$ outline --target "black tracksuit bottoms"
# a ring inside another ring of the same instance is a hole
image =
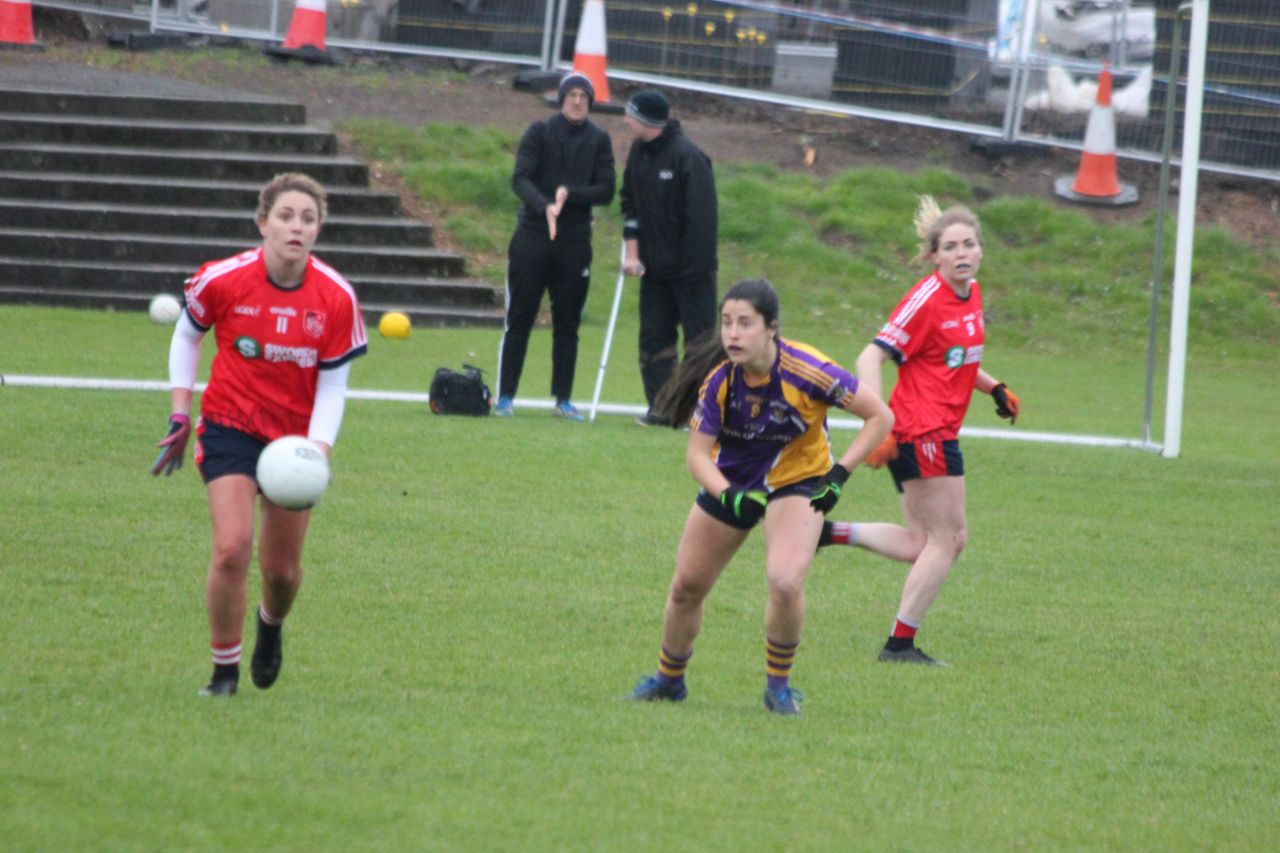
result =
[[[717,319],[716,282],[714,273],[707,278],[694,280],[679,278],[661,279],[650,276],[642,277],[639,307],[639,362],[644,391],[651,413],[657,393],[674,372],[677,361],[678,330],[683,329],[685,355],[700,336],[715,329]]]
[[[523,228],[516,228],[509,247],[506,292],[506,320],[501,349],[499,396],[515,398],[525,361],[530,333],[536,321],[544,291],[549,292],[553,327],[551,393],[557,402],[571,400],[577,358],[579,326],[589,287],[592,249],[589,239],[574,241],[551,241],[545,235]]]

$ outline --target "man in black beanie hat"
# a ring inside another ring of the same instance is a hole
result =
[[[589,78],[573,72],[564,78],[558,89],[559,113],[529,125],[517,149],[512,187],[522,202],[515,231],[509,244],[506,289],[506,321],[500,350],[499,396],[494,415],[511,416],[531,332],[545,291],[550,293],[553,331],[551,392],[557,402],[553,414],[574,421],[584,420],[571,401],[577,356],[578,330],[589,285],[592,256],[591,206],[610,204],[615,190],[616,174],[611,140],[607,133],[587,120],[595,95]]]
[[[641,276],[639,347],[640,370],[649,411],[636,421],[644,425],[669,425],[652,411],[657,393],[673,372],[677,362],[678,331],[682,329],[686,354],[697,339],[716,329],[717,201],[711,160],[682,133],[679,120],[669,118],[669,102],[656,90],[643,90],[632,96],[626,106],[624,123],[632,138],[620,193],[625,242],[624,273]]]
[[[558,89],[558,104],[563,108],[566,99],[571,90],[575,88],[583,90],[586,96],[588,109],[594,105],[595,92],[591,80],[584,74],[577,72],[571,72],[562,79]]]

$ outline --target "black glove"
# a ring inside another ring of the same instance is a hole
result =
[[[831,511],[835,506],[842,494],[842,488],[851,473],[838,462],[824,476],[819,486],[812,495],[810,503],[815,511],[825,514]]]
[[[996,404],[996,413],[999,417],[1009,419],[1012,426],[1016,424],[1016,420],[1019,413],[1020,402],[1017,396],[1008,390],[1004,383],[999,383],[993,387],[991,394]]]
[[[730,486],[720,495],[719,500],[722,506],[731,513],[733,517],[745,523],[754,525],[764,516],[767,505],[767,493],[757,490],[749,491]]]

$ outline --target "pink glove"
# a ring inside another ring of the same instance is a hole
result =
[[[182,467],[184,456],[190,433],[190,421],[189,416],[180,414],[172,414],[169,419],[169,430],[167,436],[157,444],[161,449],[151,469],[152,475],[159,475],[162,471],[167,476],[171,475],[173,471]]]

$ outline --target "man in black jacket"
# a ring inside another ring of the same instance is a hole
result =
[[[641,277],[639,347],[640,370],[649,411],[636,422],[646,425],[666,425],[654,412],[655,397],[677,364],[678,327],[683,330],[685,353],[699,337],[714,330],[716,323],[717,201],[711,160],[682,133],[679,121],[669,118],[669,101],[658,91],[647,90],[636,93],[627,103],[624,123],[633,139],[625,168],[621,196],[625,247],[624,272]]]
[[[579,325],[589,286],[592,256],[591,235],[591,206],[610,204],[615,190],[616,176],[611,140],[608,134],[587,119],[595,92],[588,77],[573,72],[564,78],[559,88],[560,113],[529,125],[518,146],[512,184],[522,203],[509,249],[506,289],[506,320],[500,353],[499,399],[493,414],[511,417],[531,331],[538,313],[544,290],[550,293],[553,331],[551,391],[557,404],[552,414],[577,422],[583,419],[571,400],[577,355]]]

